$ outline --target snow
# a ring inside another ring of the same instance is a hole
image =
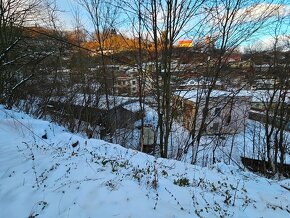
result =
[[[204,89],[195,89],[193,90],[183,91],[179,91],[175,92],[175,95],[182,97],[184,99],[189,100],[193,102],[197,102],[198,98],[203,97],[201,98],[205,98],[208,93],[208,90]],[[218,90],[212,90],[210,94],[210,97],[213,98],[219,98],[236,97],[252,97],[252,93],[248,91],[244,90],[240,91],[231,91],[233,92]]]
[[[253,91],[245,90],[240,90],[236,92],[223,91],[219,90],[213,90],[210,95],[210,97],[214,98],[215,97],[229,97],[233,96],[240,97],[251,97],[251,102],[262,102],[260,103],[266,102],[266,103],[270,101],[271,96],[273,95],[273,91],[271,90],[257,90]],[[180,91],[176,92],[175,94],[185,99],[195,102],[198,97],[204,96],[207,94],[207,90],[204,90],[200,89],[200,90]],[[274,96],[274,102],[279,101],[279,95],[282,95],[281,94],[278,90],[277,92]],[[286,103],[290,101],[290,95],[288,90],[285,101]]]
[[[207,90],[192,90],[188,91],[180,91],[176,92],[176,95],[180,96],[185,99],[188,100],[193,101],[191,102],[196,102],[199,97],[205,97],[207,94]],[[230,96],[231,93],[226,91],[214,90],[210,92],[210,97],[225,97]]]
[[[190,137],[190,132],[182,126],[182,125],[175,121],[173,121],[169,139],[168,157],[172,158],[176,158],[178,148],[187,144]],[[158,112],[147,104],[144,104],[144,110],[145,114],[144,119],[144,125],[152,127],[153,129],[157,129],[158,119]],[[134,133],[134,138],[133,140],[129,142],[130,145],[125,147],[134,148],[138,148],[139,144],[139,140],[140,136],[139,135],[140,131],[139,130],[135,128]],[[141,110],[140,106],[140,102],[129,103],[130,103],[123,106],[124,108],[133,112],[137,112]],[[141,125],[141,120],[139,120],[135,122],[135,127],[140,127]],[[121,145],[128,144],[128,141],[123,144]]]
[[[248,119],[246,123],[246,127],[244,131],[240,133],[227,135],[223,135],[223,137],[212,135],[204,135],[201,139],[200,147],[198,148],[197,161],[198,166],[207,166],[213,163],[213,153],[217,162],[222,162],[229,163],[233,164],[237,166],[242,166],[241,156],[254,159],[261,160],[263,159],[265,150],[264,144],[265,138],[265,133],[264,124]],[[191,162],[192,154],[192,149],[189,149],[188,153],[182,157],[182,160],[186,162]],[[290,132],[285,132],[283,136],[284,142],[285,144],[289,143],[290,137]],[[286,153],[284,157],[284,164],[290,164],[290,154]],[[272,149],[271,152],[272,157],[274,157],[274,149]],[[278,157],[280,154],[278,151]]]
[[[203,79],[189,79],[188,81],[181,85],[184,86],[210,86],[212,83],[212,81]],[[217,81],[216,80],[215,85],[221,85],[219,86],[223,85],[221,81]]]
[[[280,181],[270,180],[221,162],[210,167],[204,168],[173,160],[156,158],[134,150],[126,149],[118,145],[95,139],[86,139],[79,135],[71,134],[64,128],[46,121],[34,119],[25,114],[7,110],[0,105],[0,217],[16,218],[21,217],[95,217],[204,217],[290,217],[290,192],[285,188],[290,188],[290,180]],[[72,144],[77,144],[74,148]]]
[[[107,100],[105,95],[89,94],[82,93],[78,93],[73,95],[73,104],[81,106],[83,106],[86,104],[91,107],[95,107],[99,109],[107,109]],[[119,96],[115,96],[109,95],[108,98],[109,108],[112,109],[112,108],[120,106],[129,102],[134,102],[138,101],[138,98]],[[53,100],[57,102],[57,101],[62,102],[66,102],[67,98],[63,97],[54,97]],[[95,102],[99,102],[96,106]],[[90,102],[89,100],[90,97]]]

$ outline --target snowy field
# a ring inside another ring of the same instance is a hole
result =
[[[87,139],[79,135],[72,134],[61,127],[45,121],[34,119],[24,114],[6,110],[0,105],[0,217],[6,218],[65,217],[95,217],[162,217],[166,218],[175,217],[264,217],[290,217],[290,187],[290,180],[278,181],[270,180],[242,170],[237,167],[220,163],[204,168],[173,160],[157,159],[148,155],[100,140],[92,139]]]

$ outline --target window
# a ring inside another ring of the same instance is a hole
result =
[[[217,108],[215,108],[215,110],[214,115],[220,117],[221,115],[221,108],[219,107]]]
[[[229,125],[231,121],[231,115],[229,115],[226,120],[226,124]]]
[[[136,83],[136,81],[134,79],[132,82],[132,85],[135,85]]]
[[[215,131],[218,131],[219,127],[219,123],[215,122],[217,123],[213,123],[212,129]]]

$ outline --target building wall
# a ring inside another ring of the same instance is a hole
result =
[[[120,95],[137,96],[139,92],[139,83],[137,75],[132,75],[134,76],[128,76],[116,77],[116,83],[115,87],[116,93]],[[152,85],[152,81],[149,79],[151,78],[146,78],[145,81],[145,85],[144,89],[145,93],[147,93],[151,91]]]
[[[193,41],[191,40],[180,40],[178,43],[178,47],[192,47],[193,43]]]
[[[243,131],[245,122],[248,116],[250,108],[250,100],[248,97],[244,97],[236,96],[233,101],[230,97],[216,97],[210,99],[208,115],[206,121],[206,129],[205,134],[231,134],[238,133]],[[198,106],[198,112],[196,103],[189,100],[179,99],[179,103],[180,111],[178,114],[177,120],[186,128],[191,131],[194,121],[195,115],[197,112],[196,126],[196,130],[199,130],[202,121],[202,117],[203,111],[205,107],[205,101],[203,98],[200,102]]]

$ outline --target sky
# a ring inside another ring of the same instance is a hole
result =
[[[80,11],[81,17],[83,24],[86,29],[90,29],[91,32],[93,28],[90,20],[87,15],[87,14],[83,8],[77,4],[77,0],[56,0],[58,8],[60,9],[59,16],[60,14],[60,19],[62,23],[62,27],[69,30],[74,28],[75,23],[73,13],[77,7]],[[246,42],[241,46],[246,47],[250,45],[253,47],[266,48],[270,47],[268,45],[273,43],[272,37],[273,39],[273,28],[269,24],[258,36]],[[284,32],[282,35],[289,35],[290,35],[289,25],[284,25],[284,27],[279,31]],[[290,9],[290,1],[288,4],[287,0],[284,8],[280,11],[284,13],[289,13]],[[259,16],[261,10],[267,4],[260,4],[263,6],[256,7],[256,13],[253,15]],[[124,26],[118,26],[122,32],[126,32],[123,30],[126,30],[127,35],[130,35],[129,32],[130,27],[128,27]],[[186,34],[183,38],[189,37]],[[288,22],[290,25],[290,21],[288,18]],[[281,39],[286,39],[282,36]]]
[[[74,8],[78,7],[77,6],[76,1],[72,0],[56,0],[57,6],[59,8],[60,12],[59,11],[60,19],[65,25],[64,28],[68,29],[72,29],[73,28],[74,18],[73,14]]]

